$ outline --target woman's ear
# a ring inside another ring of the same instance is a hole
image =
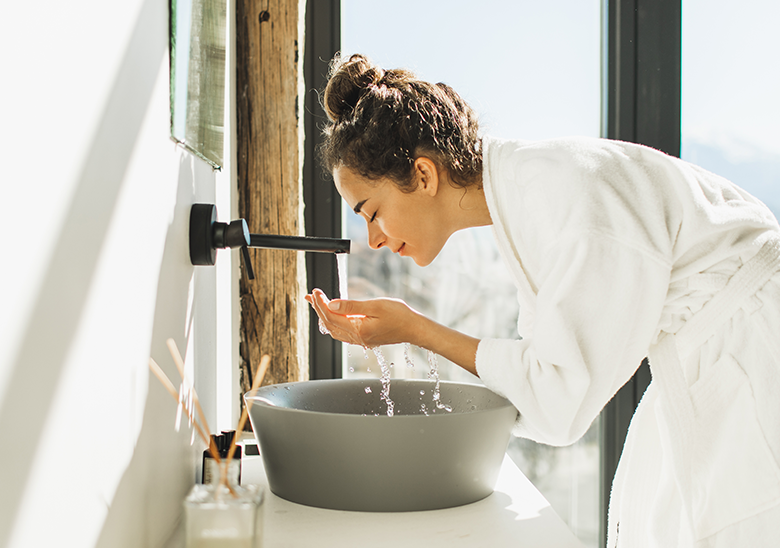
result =
[[[440,181],[439,173],[437,165],[430,157],[420,156],[414,161],[415,176],[417,184],[417,190],[434,197],[438,192]]]

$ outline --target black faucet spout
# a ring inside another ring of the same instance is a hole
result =
[[[240,219],[227,223],[217,222],[216,207],[212,204],[193,204],[190,216],[190,257],[193,265],[215,265],[216,249],[240,248],[243,254],[249,279],[255,279],[248,251],[248,247],[257,248],[294,250],[311,252],[350,253],[350,240],[330,238],[259,234],[250,234],[245,219]]]
[[[279,235],[257,234],[250,234],[250,238],[249,247],[254,248],[277,249],[297,250],[310,252],[345,253],[350,253],[350,247],[351,241],[347,239]]]

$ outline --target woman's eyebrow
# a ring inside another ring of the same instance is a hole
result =
[[[367,200],[363,200],[359,202],[358,202],[353,209],[353,211],[357,214],[359,214],[363,205],[364,205]]]

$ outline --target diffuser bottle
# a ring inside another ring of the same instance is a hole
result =
[[[233,459],[224,467],[226,460],[217,461],[208,458],[210,484],[195,484],[184,502],[186,519],[186,548],[262,548],[263,514],[262,510],[264,497],[262,487],[254,485],[240,486],[237,481],[240,461]]]

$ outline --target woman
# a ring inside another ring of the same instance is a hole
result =
[[[491,389],[509,398],[519,411],[515,434],[559,446],[576,441],[647,355],[654,378],[634,416],[614,482],[610,503],[608,546],[770,546],[780,537],[780,227],[771,212],[759,201],[722,178],[645,146],[599,139],[573,138],[537,142],[503,141],[479,135],[475,114],[449,86],[422,82],[405,70],[383,70],[361,55],[334,62],[323,102],[330,121],[320,155],[344,201],[367,222],[370,247],[387,247],[423,266],[429,264],[455,230],[492,224],[503,258],[515,276],[520,302],[519,340],[476,339],[438,324],[396,300],[331,301],[318,289],[307,297],[333,338],[366,346],[408,342],[439,354],[475,374]]]

